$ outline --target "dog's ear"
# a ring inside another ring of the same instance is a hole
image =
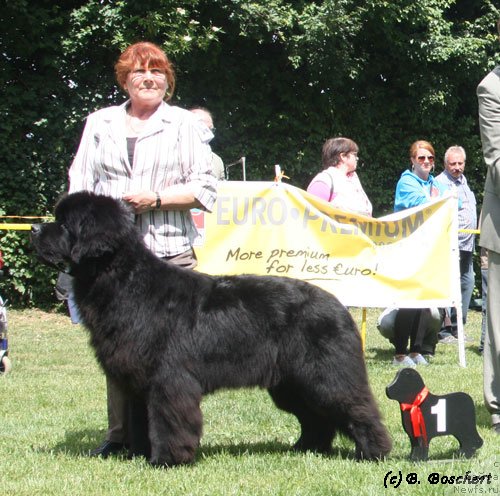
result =
[[[75,235],[71,251],[71,260],[77,264],[88,258],[98,258],[114,251],[117,242],[113,242],[114,234],[112,227],[109,222],[105,222],[108,216],[99,212],[94,209],[88,209],[83,216],[79,219],[78,228],[73,231]]]
[[[82,193],[78,193],[67,198],[73,203],[70,210],[65,213],[71,227],[70,229],[73,239],[71,254],[71,261],[76,264],[80,263],[85,259],[96,259],[114,253],[124,243],[131,239],[130,234],[134,228],[133,213],[119,201],[106,197]],[[76,204],[79,197],[83,198],[83,202]]]
[[[84,238],[77,241],[73,246],[71,252],[71,260],[76,264],[80,263],[82,260],[90,258],[98,258],[112,253],[114,250],[113,246],[108,243],[105,239],[97,237],[92,238]]]

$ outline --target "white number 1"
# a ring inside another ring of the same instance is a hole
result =
[[[446,400],[442,398],[431,408],[431,414],[435,414],[437,417],[437,432],[446,432]]]

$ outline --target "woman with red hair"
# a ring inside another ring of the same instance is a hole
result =
[[[188,268],[197,266],[193,245],[197,232],[190,211],[193,207],[210,211],[216,199],[216,180],[211,171],[212,152],[208,143],[213,136],[211,131],[190,112],[167,103],[172,97],[175,87],[175,77],[172,65],[163,50],[153,43],[139,42],[130,46],[121,54],[115,66],[116,80],[128,97],[123,104],[100,109],[88,116],[79,147],[69,171],[70,193],[85,190],[121,199],[130,204],[135,212],[136,223],[148,248],[160,258]],[[127,408],[122,393],[108,377],[108,431],[105,442],[90,454],[106,457],[124,449],[128,443]]]
[[[411,170],[405,170],[401,175],[396,187],[394,208],[396,212],[427,203],[433,198],[440,196],[448,187],[435,180],[431,173],[434,169],[435,161],[435,153],[432,144],[424,140],[418,140],[412,144],[409,151],[411,166]],[[393,365],[401,367],[413,367],[417,365],[427,365],[428,361],[424,358],[424,354],[431,356],[434,352],[435,345],[437,341],[437,329],[433,336],[429,337],[429,329],[432,325],[432,309],[400,308],[396,315],[394,325],[394,337],[392,341],[395,347],[395,355],[393,361]]]

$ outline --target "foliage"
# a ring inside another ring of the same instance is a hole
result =
[[[304,188],[320,167],[320,150],[324,139],[338,134],[352,137],[360,146],[360,177],[378,216],[391,211],[395,182],[408,164],[407,151],[411,142],[419,138],[431,140],[439,157],[449,145],[460,143],[468,150],[467,178],[480,200],[485,175],[477,125],[476,85],[500,59],[500,48],[494,30],[499,11],[492,0],[325,0],[180,0],[70,0],[56,4],[48,0],[3,2],[0,19],[4,28],[0,34],[0,81],[5,91],[0,106],[0,143],[4,162],[0,170],[0,211],[10,215],[49,213],[58,195],[66,189],[66,172],[77,146],[85,115],[100,107],[121,102],[125,98],[114,82],[113,65],[120,51],[130,43],[145,38],[162,45],[175,63],[178,81],[174,103],[186,107],[201,105],[213,111],[217,133],[212,147],[228,164],[245,155],[248,180],[273,179],[275,163],[279,163],[293,184]],[[18,273],[6,289],[13,300],[28,304],[41,302],[36,295],[53,292],[34,268]],[[12,236],[0,239],[0,247],[13,242],[11,267],[24,263],[15,253],[26,251]],[[230,179],[241,179],[238,167],[230,168]],[[23,296],[21,289],[41,285],[42,291],[31,289]]]
[[[54,290],[56,279],[55,271],[39,263],[34,263],[33,256],[29,243],[29,239],[25,231],[16,232],[10,231],[2,237],[2,252],[5,260],[10,261],[14,260],[16,263],[7,265],[6,270],[7,274],[5,283],[8,283],[9,290],[1,292],[2,296],[10,300],[12,294],[16,294],[20,297],[15,303],[24,305],[28,305],[32,302],[37,302],[38,306],[45,308],[54,306]]]

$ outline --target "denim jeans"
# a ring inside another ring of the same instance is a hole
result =
[[[67,303],[71,321],[74,324],[79,324],[81,321],[81,317],[79,311],[79,310],[74,299],[74,294],[72,290],[71,290],[68,295]]]
[[[475,283],[475,278],[473,266],[473,254],[474,253],[460,250],[460,280],[462,303],[462,315],[463,323],[465,326],[468,311]],[[456,308],[450,308],[449,313],[452,325],[451,334],[456,336],[457,332],[457,321]],[[439,334],[440,339],[450,334],[450,330],[442,328]]]

